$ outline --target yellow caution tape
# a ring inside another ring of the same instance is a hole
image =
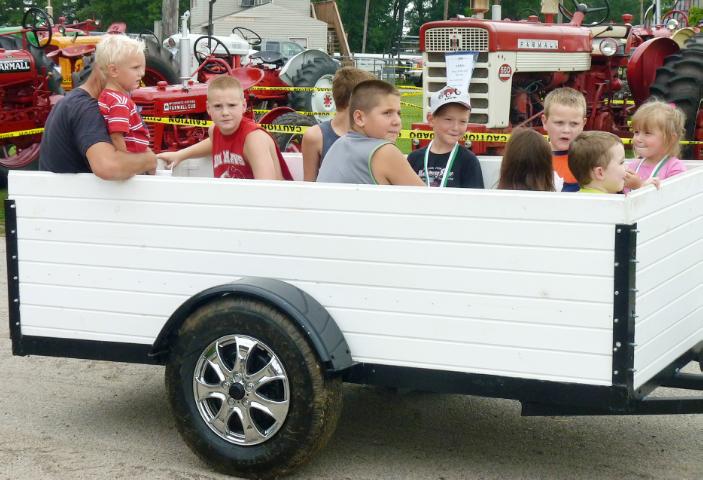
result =
[[[210,120],[200,119],[183,118],[173,117],[161,117],[143,116],[142,119],[144,122],[153,123],[158,123],[174,125],[190,126],[203,127],[208,127],[213,124]]]
[[[17,131],[2,133],[0,133],[0,139],[8,138],[12,138],[21,136],[38,134],[43,132],[45,128],[36,128],[34,129]]]
[[[416,91],[418,92],[409,92],[401,93],[401,97],[407,97],[422,96],[424,92],[420,91]]]
[[[336,111],[326,112],[312,112],[300,111],[296,111],[294,112],[302,115],[313,116],[320,116],[327,115],[331,116],[336,114]],[[253,112],[259,114],[263,114],[269,112],[273,110],[261,109],[254,109]]]
[[[403,105],[411,107],[422,110],[423,107],[422,106],[407,102],[400,101],[401,105]]]

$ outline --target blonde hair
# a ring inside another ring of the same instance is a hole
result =
[[[236,90],[241,97],[244,98],[243,90],[239,81],[234,77],[227,75],[219,75],[212,78],[208,81],[208,100],[210,100],[210,94],[214,91]]]
[[[577,136],[571,144],[568,155],[568,162],[569,168],[581,187],[592,182],[591,171],[597,167],[607,168],[610,161],[609,150],[614,146],[622,143],[619,137],[610,132],[598,131],[586,131]]]
[[[101,37],[101,41],[97,44],[95,52],[95,64],[102,73],[106,75],[109,64],[118,65],[125,61],[130,56],[144,52],[145,46],[142,41],[135,39],[122,34],[106,34]]]
[[[578,109],[582,112],[582,116],[585,117],[587,112],[587,107],[584,95],[580,92],[570,87],[562,87],[552,91],[544,98],[544,108],[543,113],[548,119],[552,105],[560,105],[573,108]]]
[[[678,156],[680,152],[679,140],[685,136],[685,116],[684,112],[674,105],[658,100],[653,100],[645,103],[638,108],[631,120],[631,126],[632,130],[639,130],[652,131],[657,130],[662,132],[665,138],[666,154],[670,156]]]

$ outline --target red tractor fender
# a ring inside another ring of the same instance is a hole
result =
[[[678,52],[680,48],[676,42],[670,38],[660,37],[648,40],[637,47],[629,60],[627,67],[627,76],[628,82],[633,98],[638,105],[644,102],[650,95],[649,90],[656,77],[656,70],[663,65],[666,58],[667,57]]]
[[[295,110],[289,107],[281,106],[283,107],[277,107],[271,110],[258,119],[257,123],[262,124],[272,124],[275,119],[286,113],[295,113]]]

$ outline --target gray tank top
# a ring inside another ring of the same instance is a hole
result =
[[[340,137],[336,133],[333,128],[330,121],[326,121],[319,124],[320,129],[322,133],[322,147],[320,160],[322,161],[331,147]]]
[[[370,161],[372,156],[379,147],[392,142],[384,139],[371,138],[353,131],[350,131],[333,144],[323,162],[317,178],[317,182],[336,183],[369,184],[377,184],[371,173]]]

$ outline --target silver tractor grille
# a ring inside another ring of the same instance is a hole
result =
[[[488,59],[489,35],[486,29],[471,27],[443,27],[429,29],[425,33],[423,76],[424,92],[423,115],[427,115],[430,95],[441,89],[446,83],[446,70],[445,53],[456,51],[473,51],[479,53],[474,69],[469,89],[472,106],[471,123],[485,124],[489,123],[488,109],[489,105],[488,78]]]
[[[425,33],[425,52],[431,52],[469,51],[488,52],[488,31],[480,28],[475,28],[464,27],[460,28],[437,28],[429,30]]]

